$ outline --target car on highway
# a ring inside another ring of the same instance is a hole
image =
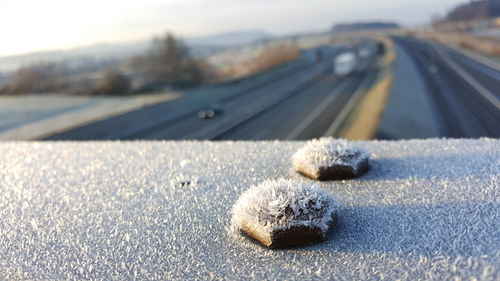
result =
[[[360,58],[367,59],[371,57],[373,53],[372,51],[373,50],[368,47],[362,47],[364,48],[360,48],[358,52],[360,57]]]
[[[374,43],[376,42],[367,42],[357,48],[357,54],[360,59],[369,59],[373,57],[376,54],[377,50],[377,45]]]
[[[201,119],[210,119],[214,118],[218,115],[222,113],[223,113],[223,107],[219,104],[210,104],[212,105],[205,106],[199,109],[198,113],[198,117]]]
[[[356,68],[357,61],[357,57],[355,53],[348,51],[350,52],[345,52],[338,55],[334,58],[333,67],[335,76],[339,78],[347,77],[355,72]]]

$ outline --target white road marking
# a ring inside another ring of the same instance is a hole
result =
[[[362,95],[366,92],[362,85],[365,84],[368,79],[368,74],[359,85],[357,90],[356,91],[352,96],[346,105],[345,105],[341,111],[336,117],[333,122],[323,135],[324,136],[333,136],[343,123],[356,104],[358,103]]]
[[[312,84],[316,79],[320,79],[323,73],[320,71],[314,71],[306,77],[297,85],[293,85],[287,84],[290,88],[280,95],[269,99],[259,99],[233,116],[229,121],[215,127],[214,126],[210,126],[196,132],[188,137],[188,139],[213,139],[227,131],[252,118],[264,111],[287,99],[292,95],[296,93],[297,90]]]
[[[489,91],[484,87],[476,80],[465,70],[448,57],[445,53],[433,44],[431,46],[456,73],[457,73],[480,94],[491,103],[498,109],[500,109],[500,101]]]
[[[482,56],[466,49],[460,48],[454,47],[456,46],[446,45],[461,54],[471,59],[487,66],[495,70],[500,71],[500,63],[499,63],[489,60]]]
[[[319,117],[321,113],[335,101],[348,86],[352,84],[346,82],[341,89],[335,89],[330,96],[326,99],[321,104],[313,113],[309,115],[304,119],[302,121],[296,128],[285,137],[286,140],[292,140],[296,138]],[[335,95],[336,92],[340,92]]]

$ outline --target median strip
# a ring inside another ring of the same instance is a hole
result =
[[[339,133],[341,137],[351,140],[366,140],[371,139],[375,136],[376,130],[381,119],[385,108],[385,105],[390,93],[390,89],[393,79],[393,75],[392,71],[387,70],[382,72],[381,72],[377,82],[368,90],[357,106],[353,110],[352,118],[346,123]],[[330,131],[328,133],[332,134],[336,131]]]
[[[326,136],[332,136],[336,135],[339,130],[345,122],[349,115],[353,110],[363,96],[366,92],[367,85],[371,84],[372,82],[371,76],[367,75],[360,84],[359,87],[339,113],[330,126],[323,135]]]
[[[372,85],[366,88],[360,87],[336,118],[324,135],[327,136],[337,136],[351,140],[366,140],[374,138],[379,123],[382,117],[392,84],[393,80],[393,74],[392,65],[395,60],[395,53],[392,40],[386,37],[379,37],[375,39],[384,44],[386,51],[384,55],[381,59],[381,70],[377,73],[377,77],[369,82],[375,81]]]

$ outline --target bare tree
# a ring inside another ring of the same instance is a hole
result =
[[[16,94],[51,92],[55,92],[63,90],[67,85],[67,72],[66,65],[62,63],[40,63],[20,68],[13,76],[10,85],[12,92]]]
[[[116,95],[118,94],[122,95],[123,94],[127,94],[130,90],[130,82],[128,78],[120,72],[112,70],[106,73],[103,78],[94,88],[93,92],[96,94],[112,94]]]
[[[159,82],[163,82],[175,85],[197,85],[203,82],[204,78],[204,65],[191,57],[189,48],[185,45],[183,41],[177,38],[172,33],[167,33],[162,37],[154,38],[150,52],[146,55],[133,58],[129,63],[133,68],[142,72],[149,72],[152,76],[154,81]]]

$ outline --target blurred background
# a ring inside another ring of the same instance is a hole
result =
[[[153,139],[164,140],[195,139],[224,140],[299,140],[327,136],[342,137],[353,140],[446,137],[461,138],[500,137],[500,0],[409,0],[405,1],[389,0],[343,1],[337,0],[221,0],[67,1],[3,0],[0,7],[0,140],[119,140]]]

